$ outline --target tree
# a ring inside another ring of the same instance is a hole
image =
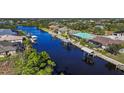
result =
[[[43,75],[41,74],[48,75],[49,75],[53,73],[54,69],[55,65],[56,66],[55,62],[51,61],[50,57],[49,57],[48,53],[47,53],[44,51],[39,54],[35,49],[31,49],[30,52],[27,50],[25,50],[24,55],[16,61],[16,65],[14,66],[16,66],[17,74],[24,74],[28,75],[33,74]]]
[[[119,54],[119,50],[123,47],[121,45],[113,44],[108,46],[110,47],[106,50],[112,54],[116,55]]]

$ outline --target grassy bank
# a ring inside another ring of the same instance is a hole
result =
[[[113,55],[109,53],[104,54],[109,57],[118,61],[124,64],[124,53],[116,55]]]
[[[48,28],[40,27],[38,28],[46,32],[49,32],[49,29]]]
[[[5,57],[0,57],[0,62],[3,62],[7,60],[7,58]]]

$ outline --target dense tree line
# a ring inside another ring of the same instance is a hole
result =
[[[88,18],[90,19],[74,18],[44,18],[34,19],[36,18],[32,19],[25,18],[21,19],[0,19],[0,21],[4,22],[5,20],[6,24],[0,24],[0,28],[16,28],[17,25],[32,26],[36,26],[40,28],[48,28],[49,24],[54,22],[55,23],[59,24],[60,25],[65,26],[73,30],[78,30],[84,32],[88,32],[100,35],[104,35],[105,33],[105,31],[117,31],[124,30],[124,19],[97,19],[99,18],[94,19]],[[100,25],[104,27],[104,29],[99,28],[94,26]],[[9,21],[12,20],[13,22],[11,25]]]

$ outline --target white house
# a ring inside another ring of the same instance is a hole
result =
[[[109,38],[115,40],[124,40],[124,31],[120,31],[112,33],[112,35],[105,36],[103,37]]]
[[[119,32],[114,32],[112,35],[115,40],[124,40],[124,31],[117,31]]]

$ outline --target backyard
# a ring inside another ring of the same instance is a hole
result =
[[[105,55],[118,61],[122,63],[124,63],[124,53],[119,54],[117,55],[113,55],[109,53],[106,53]]]

